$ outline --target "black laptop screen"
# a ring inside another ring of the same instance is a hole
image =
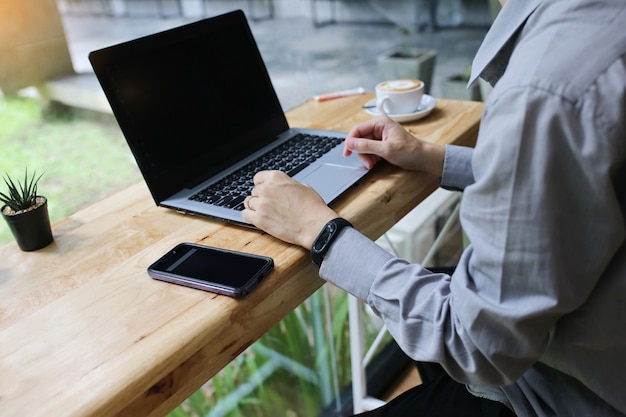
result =
[[[157,203],[185,187],[191,187],[215,174],[243,156],[260,149],[288,127],[284,115],[243,12],[238,11],[90,53],[91,63],[110,103],[120,126]]]

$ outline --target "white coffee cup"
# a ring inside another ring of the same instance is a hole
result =
[[[415,112],[420,105],[424,92],[424,84],[422,81],[413,79],[397,79],[384,81],[380,83],[376,86],[376,105],[379,112],[389,114],[409,114]]]

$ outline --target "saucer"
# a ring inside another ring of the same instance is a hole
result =
[[[419,107],[414,112],[399,114],[387,114],[391,119],[401,123],[418,120],[430,114],[436,105],[436,100],[431,96],[424,94]],[[376,99],[372,99],[364,105],[364,109],[369,115],[378,116],[382,114],[376,107]]]

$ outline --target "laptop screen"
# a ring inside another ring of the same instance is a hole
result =
[[[157,203],[186,187],[191,188],[247,155],[263,147],[289,127],[244,14],[240,10],[100,50],[90,53],[90,60],[121,128]]]

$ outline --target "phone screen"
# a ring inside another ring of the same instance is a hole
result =
[[[272,258],[256,255],[189,243],[184,243],[178,245],[148,268],[149,275],[153,278],[195,288],[232,296],[242,296],[246,294],[265,276],[274,268]]]

